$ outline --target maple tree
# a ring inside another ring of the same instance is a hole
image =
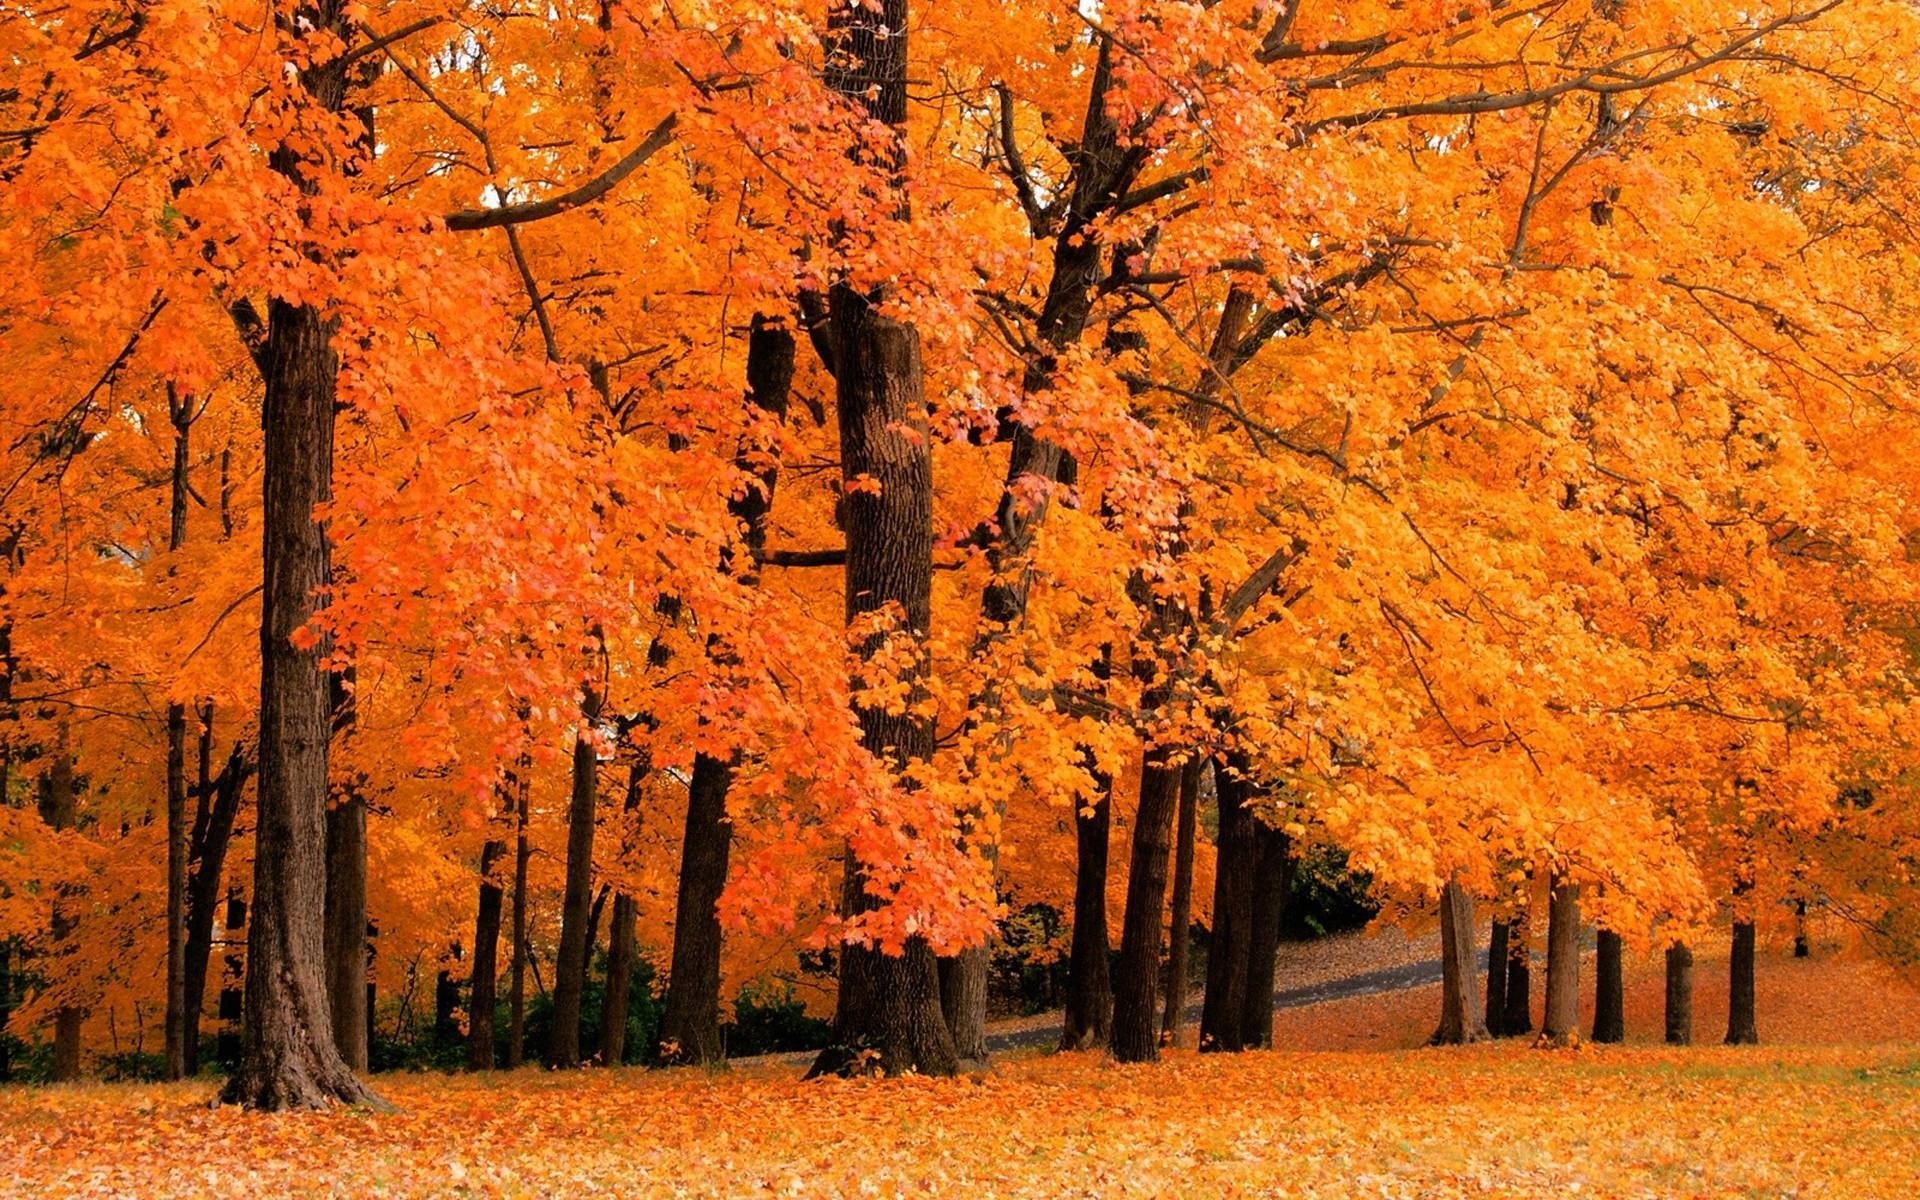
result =
[[[227,1097],[266,1109],[370,1102],[371,1024],[429,977],[474,1069],[493,1066],[505,960],[508,1066],[527,1054],[530,989],[550,999],[536,1053],[549,1065],[722,1059],[721,1006],[744,983],[824,952],[838,975],[819,1073],[949,1073],[985,1062],[990,949],[1018,903],[1071,912],[1063,1044],[1145,1062],[1183,1038],[1190,924],[1209,929],[1200,1049],[1269,1046],[1283,907],[1301,856],[1336,848],[1386,903],[1440,918],[1446,977],[1436,1041],[1531,1029],[1526,947],[1546,925],[1546,1040],[1580,1040],[1582,923],[1601,928],[1594,1041],[1626,1037],[1625,957],[1665,952],[1669,1041],[1691,1039],[1691,955],[1732,927],[1730,1042],[1755,1039],[1754,947],[1812,901],[1854,916],[1874,951],[1913,959],[1915,505],[1914,236],[1920,18],[1883,0],[1439,5],[1142,0],[1104,6],[841,4],[279,4],[270,11],[93,1],[11,11],[0,41],[0,251],[16,266],[0,385],[0,998],[11,1030],[48,1031],[57,1074],[155,1024],[170,1078],[194,1072],[213,960],[244,961],[243,1044]],[[627,1044],[642,957],[667,975],[655,1045]],[[1496,916],[1484,1004],[1474,966],[1475,902]]]

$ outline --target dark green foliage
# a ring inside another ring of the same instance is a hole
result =
[[[722,1040],[729,1057],[817,1050],[827,1045],[832,1034],[829,1021],[807,1014],[804,1003],[796,997],[791,984],[784,982],[757,981],[743,987],[734,1004],[734,1020],[722,1026]]]

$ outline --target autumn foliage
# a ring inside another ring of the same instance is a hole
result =
[[[1376,0],[794,5],[775,0],[201,4],[8,5],[0,42],[0,938],[5,1029],[73,1075],[133,1047],[194,1067],[199,1024],[244,1033],[231,1099],[271,1108],[366,1100],[367,1034],[431,1007],[484,1043],[513,1010],[509,1058],[709,1060],[741,986],[839,970],[828,1070],[948,1073],[984,1055],[988,950],[1040,905],[1075,922],[1035,954],[1072,961],[1067,1042],[1152,1060],[1161,1046],[1163,942],[1205,927],[1235,1013],[1269,1012],[1277,918],[1296,863],[1334,852],[1401,918],[1547,915],[1551,890],[1641,958],[1673,946],[1784,944],[1811,910],[1864,958],[1920,962],[1915,686],[1920,684],[1920,240],[1920,13],[1894,0],[1381,3]],[[649,1047],[579,1044],[588,986],[626,987],[637,955],[662,978],[667,1027]],[[1091,1082],[1038,1067],[1006,1086],[1067,1122]],[[1243,1069],[1178,1059],[1166,1086],[1212,1094]],[[386,1088],[424,1130],[461,1098]],[[552,1035],[522,1046],[527,997],[552,993]],[[756,1082],[744,1104],[775,1114],[790,1093]],[[224,1117],[169,1114],[213,1140]],[[245,978],[244,1022],[215,1006]]]

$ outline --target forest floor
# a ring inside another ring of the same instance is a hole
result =
[[[1544,1051],[1521,1039],[1454,1049],[1417,1049],[1437,1015],[1437,987],[1416,987],[1288,1009],[1276,1022],[1277,1051],[1224,1057],[1173,1051],[1157,1066],[1116,1067],[1095,1054],[1005,1053],[987,1074],[955,1080],[800,1081],[790,1066],[769,1061],[724,1072],[619,1070],[380,1076],[375,1085],[399,1112],[269,1116],[209,1108],[212,1083],[0,1089],[0,1196],[751,1196],[1850,1197],[1920,1197],[1920,990],[1871,965],[1834,957],[1764,957],[1758,983],[1763,1047],[1715,1046],[1725,1015],[1724,960],[1701,956],[1695,1049],[1660,1047],[1658,964],[1629,961],[1627,1046]]]

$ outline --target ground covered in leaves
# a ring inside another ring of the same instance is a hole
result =
[[[1116,1068],[1096,1055],[1005,1055],[985,1077],[800,1083],[791,1065],[771,1062],[723,1073],[618,1071],[378,1077],[377,1088],[400,1112],[270,1116],[209,1108],[212,1084],[0,1089],[0,1196],[676,1196],[1843,1197],[1920,1197],[1920,992],[1865,963],[1769,959],[1760,975],[1763,1028],[1776,1044],[1733,1050],[1710,1043],[1725,1010],[1718,961],[1702,959],[1700,1046],[1683,1052],[1645,1043],[1548,1051],[1515,1041],[1446,1050],[1404,1049],[1434,1018],[1434,989],[1415,989],[1280,1013],[1281,1051],[1230,1057],[1175,1052],[1157,1066]],[[1656,972],[1638,967],[1629,973],[1629,1025],[1638,1037],[1657,1037]]]
[[[615,1072],[481,1077],[393,1077],[380,1082],[399,1115],[262,1116],[207,1108],[208,1087],[112,1087],[8,1093],[0,1101],[0,1191],[17,1196],[1080,1196],[1761,1196],[1910,1197],[1920,1194],[1920,1050],[1913,1047],[1540,1052],[1506,1044],[1449,1051],[1177,1056],[1156,1067],[1114,1068],[1090,1056],[1024,1059],[977,1080],[798,1083],[791,1075]]]

